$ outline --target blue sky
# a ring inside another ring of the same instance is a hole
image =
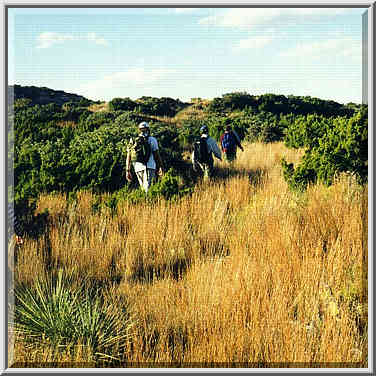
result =
[[[199,97],[211,99],[233,91],[245,91],[254,95],[266,93],[304,95],[334,100],[343,103],[353,102],[362,103],[362,16],[366,8],[117,8],[34,8],[9,8],[9,84],[42,86],[82,95],[90,99],[108,101],[115,97],[128,97],[135,99],[144,95],[159,97],[166,96],[183,100]]]

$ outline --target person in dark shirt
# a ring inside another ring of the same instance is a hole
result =
[[[228,162],[233,162],[236,158],[237,147],[238,148],[240,148],[243,152],[244,150],[241,144],[240,138],[236,131],[232,129],[231,125],[227,125],[225,131],[225,133],[221,136],[220,140],[222,152],[224,153],[225,157]],[[227,143],[228,145],[225,144]]]

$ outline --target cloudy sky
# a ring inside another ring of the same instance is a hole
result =
[[[264,93],[306,95],[347,103],[351,101],[361,103],[362,97],[362,18],[365,8],[106,8],[81,8],[46,9],[9,8],[8,78],[10,84],[42,86],[82,95],[90,99],[108,101],[115,97],[128,97],[135,99],[145,95],[159,97],[164,96],[186,100],[196,97],[211,99],[235,91],[244,91],[255,95]]]

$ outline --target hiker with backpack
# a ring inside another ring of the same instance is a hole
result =
[[[201,170],[203,174],[205,179],[211,178],[213,175],[214,167],[214,163],[213,154],[218,160],[222,161],[221,151],[218,146],[216,142],[213,138],[208,135],[208,127],[205,125],[200,128],[200,139],[194,143],[194,148],[191,159],[192,157],[193,170],[197,171]]]
[[[225,131],[222,135],[220,139],[221,144],[221,148],[225,156],[227,161],[230,162],[234,161],[236,159],[236,155],[237,147],[239,147],[243,152],[244,150],[240,142],[240,138],[236,131],[232,129],[231,125],[227,125]]]
[[[132,182],[132,176],[131,167],[133,167],[139,183],[142,188],[147,193],[156,175],[156,171],[158,168],[158,173],[161,177],[163,173],[163,165],[158,148],[158,143],[155,137],[150,136],[150,128],[148,122],[141,122],[138,127],[140,132],[135,140],[131,140],[128,145],[126,163],[126,177],[128,182]]]

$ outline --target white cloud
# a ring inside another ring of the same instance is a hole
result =
[[[341,58],[353,59],[358,62],[361,62],[362,53],[361,46],[361,42],[348,38],[344,38],[342,39],[334,39],[323,41],[308,43],[303,43],[291,49],[281,53],[281,57],[293,58],[303,60],[324,60],[328,58],[332,59]]]
[[[244,39],[241,40],[237,42],[233,48],[236,51],[248,49],[256,49],[264,47],[268,44],[269,44],[273,41],[273,37],[264,36],[262,37],[255,37]]]
[[[199,24],[221,27],[227,27],[251,29],[256,26],[268,23],[275,20],[280,17],[285,16],[295,16],[309,18],[320,16],[320,17],[327,16],[333,16],[345,13],[349,11],[349,9],[341,8],[235,8],[221,12],[216,15],[206,17],[199,20]]]
[[[143,92],[150,91],[150,86],[158,86],[166,80],[169,80],[171,75],[176,73],[174,70],[161,68],[148,69],[142,68],[132,68],[123,72],[117,72],[113,74],[105,76],[101,79],[95,80],[81,86],[76,90],[78,94],[94,99],[97,94],[98,99],[103,98],[105,93],[110,93],[106,96],[112,98],[118,95],[126,97],[133,97],[128,91],[142,89]],[[113,94],[121,92],[124,94]]]
[[[62,33],[50,32],[45,32],[40,34],[37,38],[38,44],[36,48],[41,49],[52,47],[53,45],[60,44],[70,41],[84,40],[95,43],[101,45],[108,46],[108,42],[103,38],[97,36],[94,32],[81,35],[66,34]]]
[[[272,9],[250,8],[245,9],[243,8],[233,8],[221,14],[206,17],[199,20],[199,24],[214,26],[231,27],[242,27],[251,28],[256,25],[265,23],[269,21],[278,16],[280,11],[277,9]]]
[[[68,41],[74,40],[75,38],[73,35],[69,34],[62,34],[51,32],[45,32],[41,34],[37,37],[37,39],[39,44],[38,44],[37,48],[48,48],[55,44],[60,44],[65,42]]]
[[[105,80],[110,80],[114,83],[123,84],[123,83],[127,84],[142,85],[153,83],[162,79],[166,76],[173,72],[173,70],[159,68],[157,69],[152,69],[148,70],[143,68],[132,68],[125,72],[119,72],[114,74],[110,76],[105,77]]]

